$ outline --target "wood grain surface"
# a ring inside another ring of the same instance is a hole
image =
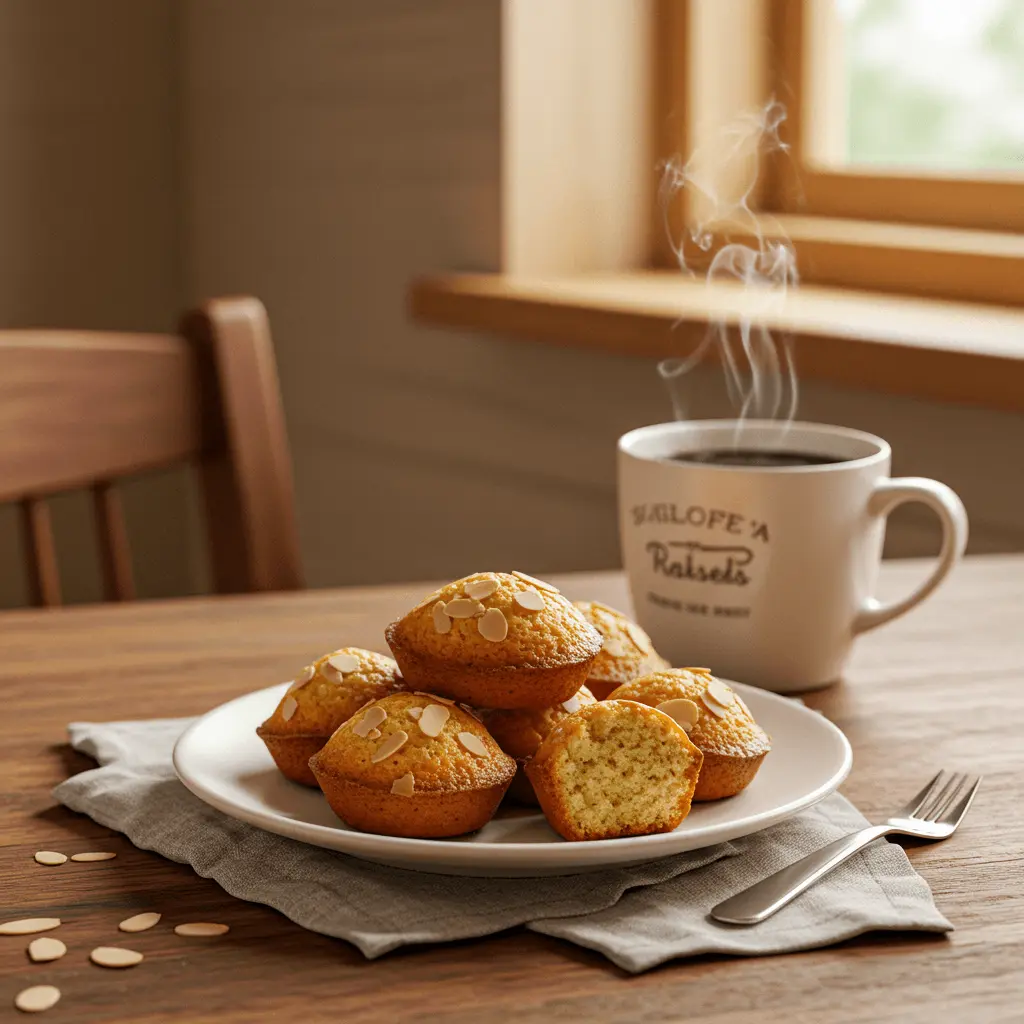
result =
[[[382,627],[431,588],[430,584],[6,613],[0,620],[0,697],[3,701],[0,753],[0,919],[58,915],[68,955],[57,963],[31,964],[25,953],[28,937],[0,937],[0,1020],[16,1019],[13,996],[29,984],[56,984],[64,998],[40,1020],[76,1022],[262,1021],[675,1021],[834,1024],[838,1022],[1020,1022],[1024,979],[1024,793],[1024,557],[969,559],[937,596],[906,618],[861,640],[845,681],[807,698],[847,732],[855,753],[854,769],[843,790],[869,817],[882,815],[939,766],[984,773],[987,779],[963,828],[947,843],[908,846],[908,853],[957,930],[947,937],[891,934],[867,937],[824,950],[759,959],[700,957],[630,977],[593,952],[518,930],[483,940],[404,950],[368,963],[352,946],[302,930],[268,908],[237,901],[187,868],[134,848],[124,838],[56,805],[49,790],[65,776],[93,766],[65,745],[67,721],[193,715],[229,698],[286,677],[325,649],[348,643],[383,649]],[[619,574],[589,574],[556,580],[569,596],[626,605],[625,587]],[[147,955],[142,965],[119,973],[88,963],[88,951],[99,944],[123,944]],[[119,855],[109,862],[42,867],[31,856],[44,848],[67,853],[109,848]],[[888,563],[882,592],[902,593],[926,571],[922,563]],[[189,919],[228,923],[232,932],[218,939],[181,939],[170,929]],[[128,937],[116,931],[119,920],[148,909],[165,915],[156,929]]]

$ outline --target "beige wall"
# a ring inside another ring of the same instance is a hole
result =
[[[264,299],[271,313],[295,461],[304,551],[311,585],[448,576],[500,564],[539,571],[616,565],[613,444],[619,432],[669,415],[670,406],[652,365],[639,361],[415,327],[405,318],[404,291],[411,275],[440,268],[494,269],[500,258],[499,4],[468,0],[290,0],[189,0],[179,5],[127,1],[101,4],[142,52],[126,58],[89,17],[39,43],[43,64],[99,51],[115,67],[94,83],[84,71],[52,103],[56,114],[39,112],[28,90],[17,103],[2,98],[2,131],[42,148],[63,137],[64,160],[36,159],[39,187],[16,186],[36,204],[20,223],[23,246],[37,246],[28,306],[12,282],[15,248],[0,236],[0,279],[6,318],[107,322],[114,326],[163,326],[181,298],[231,291],[251,291]],[[803,415],[880,431],[895,443],[897,472],[939,476],[960,489],[973,517],[975,550],[1024,549],[1024,485],[1012,471],[1024,443],[1024,419],[814,386],[805,389]],[[891,553],[930,551],[936,535],[926,515],[906,511],[893,523]],[[183,559],[150,562],[150,590],[189,587]],[[705,373],[695,383],[694,415],[713,415],[724,408],[715,377]],[[56,266],[81,297],[64,305],[41,285]],[[0,204],[13,200],[9,145],[0,159]],[[68,153],[92,160],[87,190],[64,165]],[[177,508],[152,526],[171,530],[168,550],[180,552]],[[117,225],[97,261],[99,223]],[[39,222],[56,225],[57,237],[33,229]],[[87,145],[103,121],[102,146]]]
[[[166,331],[173,325],[180,300],[178,229],[176,97],[177,62],[174,0],[4,0],[0,13],[0,327],[65,326]],[[147,594],[182,592],[192,584],[184,555],[186,502],[180,473],[132,484],[125,494],[130,533],[140,553],[136,567],[140,589]],[[58,498],[53,507],[65,594],[69,600],[94,600],[99,593],[87,502],[82,494]],[[0,606],[22,603],[24,583],[13,508],[0,508]]]

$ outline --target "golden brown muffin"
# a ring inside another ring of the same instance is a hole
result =
[[[602,636],[604,645],[592,664],[587,680],[587,686],[597,700],[606,699],[615,688],[635,678],[652,672],[670,668],[670,664],[656,652],[652,642],[644,630],[622,613],[599,602],[580,601],[575,603],[587,620]]]
[[[581,707],[595,702],[595,697],[585,685],[574,696],[552,708],[538,709],[488,709],[481,711],[483,722],[501,748],[517,761],[518,769],[508,791],[508,796],[524,804],[537,805],[538,801],[532,785],[523,770],[525,762],[535,754],[538,747],[556,723]]]
[[[655,672],[619,687],[611,694],[611,699],[633,700],[662,709],[680,721],[692,741],[703,752],[704,760],[694,797],[698,801],[714,800],[738,794],[753,780],[771,746],[770,737],[756,722],[743,700],[731,688],[713,677],[707,668],[686,668]],[[692,705],[680,704],[663,707],[669,702],[685,701]]]
[[[616,838],[672,831],[688,815],[703,756],[672,717],[633,701],[615,700],[589,704],[555,724],[525,767],[550,825],[564,838],[572,841]]]
[[[405,687],[396,663],[392,658],[375,652],[347,646],[324,656],[302,670],[281,699],[273,714],[256,729],[257,733],[265,743],[280,771],[291,780],[314,788],[317,784],[308,764],[309,758],[323,746],[335,730],[363,705]]]
[[[444,694],[480,708],[548,708],[572,697],[583,684],[602,639],[572,604],[549,584],[520,573],[478,573],[449,584],[429,596],[403,618],[387,627],[386,639],[410,687]]]
[[[349,825],[369,832],[406,837],[438,837],[458,835],[480,828],[490,820],[515,773],[515,761],[503,752],[478,719],[444,698],[415,693],[395,693],[359,711],[336,731],[322,750],[311,758],[310,766],[333,811]]]

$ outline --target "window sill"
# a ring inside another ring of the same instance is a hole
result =
[[[806,285],[772,311],[758,316],[771,330],[789,333],[793,338],[797,369],[801,376],[889,393],[1024,412],[1024,309]],[[497,274],[455,274],[416,280],[409,293],[410,312],[419,323],[495,333],[510,337],[623,355],[660,358],[685,354],[699,342],[708,323],[718,319],[734,325],[754,299],[728,283],[712,286],[684,279],[673,271],[634,271],[573,276],[515,277]]]

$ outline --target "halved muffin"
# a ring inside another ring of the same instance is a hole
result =
[[[556,723],[525,768],[549,823],[564,839],[575,841],[616,838],[673,831],[688,815],[703,757],[678,724],[666,714],[632,701],[612,700],[587,705]]]
[[[524,804],[536,805],[538,801],[532,785],[524,773],[523,766],[529,758],[533,757],[542,741],[557,723],[583,706],[595,703],[594,696],[585,685],[567,700],[551,708],[537,709],[487,709],[480,712],[484,723],[503,751],[515,759],[519,767],[508,791],[508,796]]]
[[[257,733],[266,745],[280,771],[292,781],[313,787],[318,785],[308,765],[310,757],[324,745],[336,729],[361,707],[373,701],[405,687],[396,662],[388,656],[360,648],[345,647],[324,656],[302,669],[279,702],[273,714],[256,729]]]
[[[580,601],[575,604],[588,621],[602,636],[603,646],[591,666],[587,679],[587,686],[597,700],[606,699],[615,688],[640,676],[656,671],[671,668],[670,664],[657,653],[650,638],[642,628],[622,613],[600,602]]]
[[[611,700],[631,700],[662,709],[680,721],[692,741],[703,753],[704,759],[694,798],[698,801],[714,800],[736,795],[750,784],[771,748],[770,737],[756,722],[745,703],[733,689],[714,677],[707,668],[685,668],[655,672],[619,687],[611,695]]]
[[[443,697],[409,692],[390,695],[360,710],[337,730],[320,752],[312,757],[309,764],[331,808],[345,823],[368,832],[405,837],[437,837],[458,835],[478,829],[490,820],[516,771],[515,761],[503,752],[479,720]]]
[[[576,608],[552,586],[523,573],[478,573],[442,587],[385,631],[386,639],[410,687],[440,693],[480,708],[548,708],[572,697],[582,685],[601,646],[601,637]]]

